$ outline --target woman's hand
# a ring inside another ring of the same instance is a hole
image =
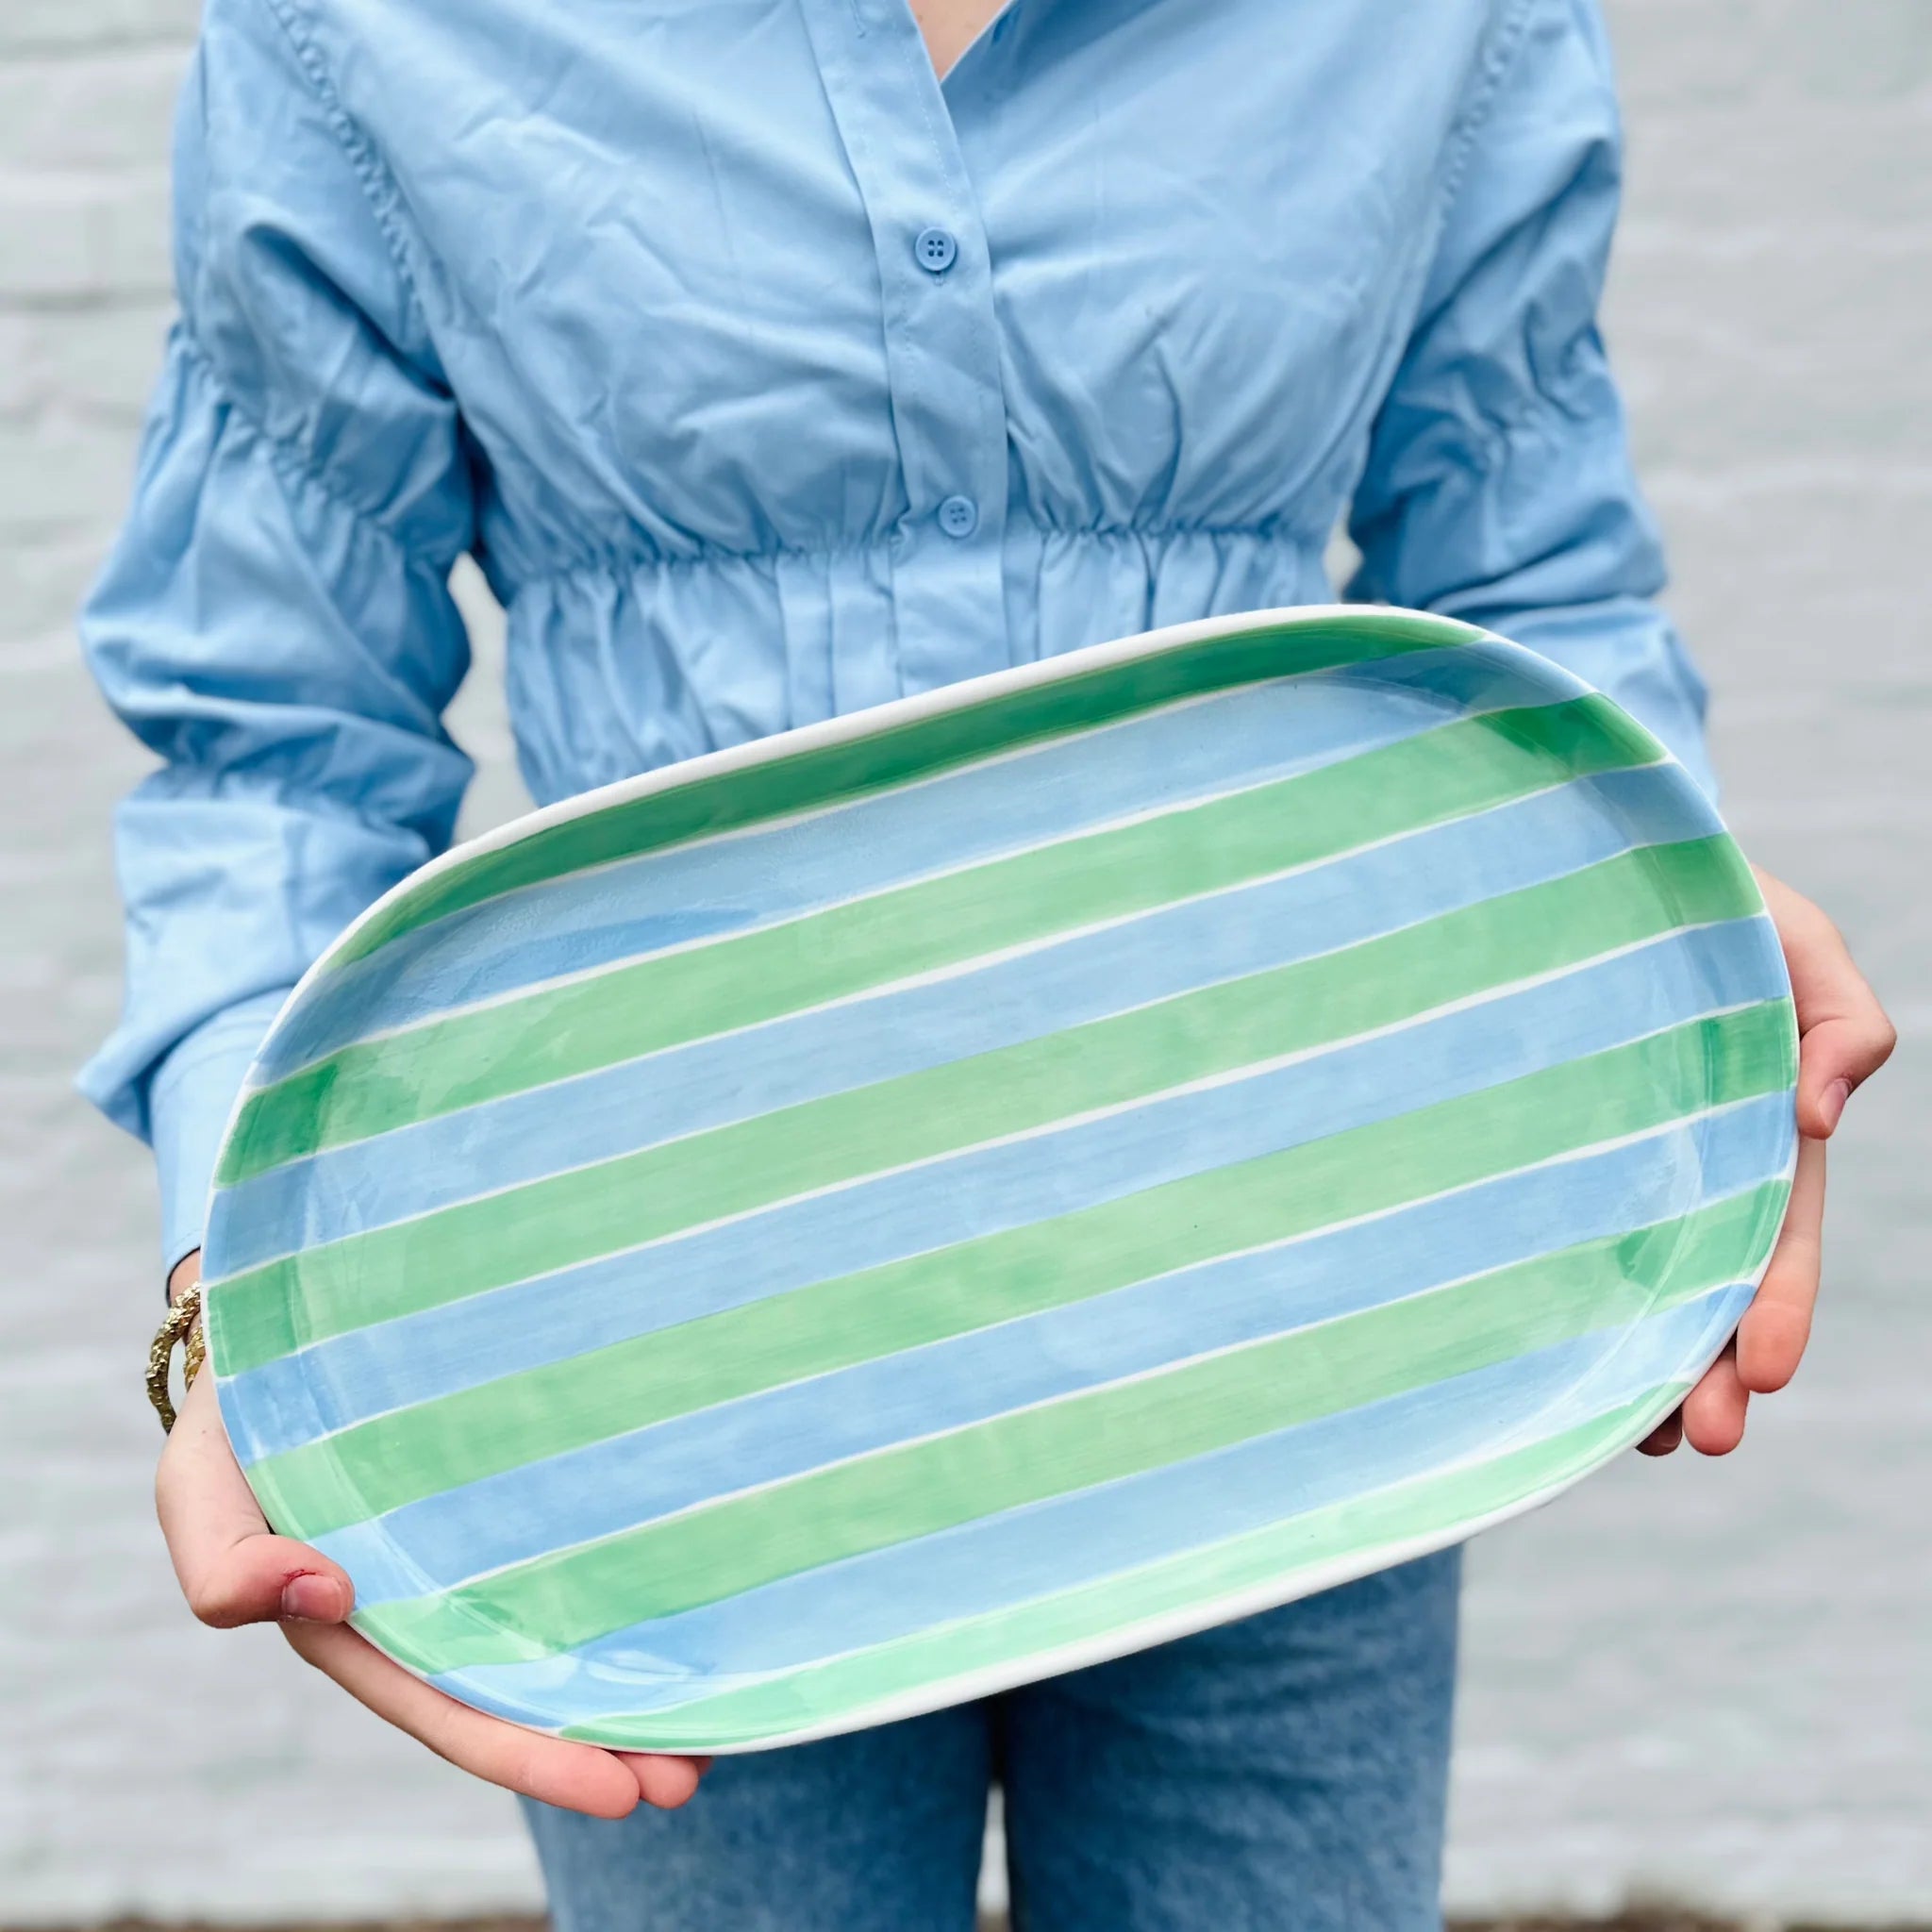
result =
[[[410,1674],[345,1625],[354,1599],[348,1574],[312,1547],[272,1534],[231,1452],[219,1414],[211,1374],[203,1373],[190,1389],[164,1448],[157,1477],[158,1511],[177,1577],[195,1616],[216,1628],[275,1620],[295,1651],[368,1707],[465,1772],[551,1805],[604,1818],[621,1818],[641,1802],[671,1809],[691,1798],[709,1760],[609,1751],[542,1736],[461,1705]],[[192,1255],[175,1269],[170,1291],[177,1296],[199,1275],[199,1257]]]
[[[1764,1277],[1734,1340],[1679,1407],[1640,1446],[1646,1455],[1667,1455],[1684,1440],[1705,1455],[1726,1455],[1741,1441],[1750,1394],[1774,1392],[1791,1380],[1807,1345],[1820,1278],[1826,1147],[1851,1093],[1888,1059],[1896,1041],[1895,1029],[1854,963],[1835,925],[1818,907],[1760,869],[1756,874],[1782,943],[1790,977],[1801,1043],[1796,1111],[1800,1139],[1795,1174],[1785,1221]]]

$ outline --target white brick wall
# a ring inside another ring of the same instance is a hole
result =
[[[176,1601],[147,1497],[157,1433],[140,1397],[138,1367],[158,1308],[151,1184],[142,1152],[92,1119],[68,1090],[76,1060],[110,1023],[119,993],[107,814],[142,762],[108,724],[75,658],[71,614],[124,504],[137,424],[168,315],[167,146],[174,91],[195,14],[193,0],[0,0],[0,1183],[13,1251],[0,1308],[12,1369],[0,1400],[0,1924],[139,1908],[163,1915],[437,1910],[535,1900],[535,1878],[512,1807],[366,1720],[297,1665],[272,1632],[223,1639],[194,1627]]]
[[[1732,819],[1758,856],[1827,901],[1854,935],[1907,1031],[1901,1061],[1854,1115],[1835,1184],[1830,1302],[1812,1362],[1730,1465],[1626,1464],[1476,1552],[1451,1883],[1457,1903],[1607,1903],[1636,1889],[1784,1912],[1932,1913],[1932,1676],[1921,1639],[1932,1589],[1924,1492],[1932,1425],[1923,1380],[1932,1306],[1922,1286],[1932,905],[1908,884],[1932,859],[1932,791],[1922,748],[1932,689],[1921,631],[1932,599],[1932,379],[1920,350],[1932,287],[1932,10],[1920,0],[1612,0],[1632,128],[1632,196],[1610,319],[1652,488],[1674,544],[1677,609],[1715,681]],[[176,1605],[146,1497],[155,1440],[137,1374],[155,1307],[151,1189],[142,1158],[70,1097],[71,1068],[110,1021],[119,985],[105,821],[141,761],[104,722],[71,651],[70,613],[121,507],[138,414],[166,317],[165,129],[192,0],[0,0],[0,1178],[13,1250],[0,1310],[9,1346],[0,1401],[0,1924],[137,1908],[164,1915],[444,1910],[535,1897],[511,1807],[398,1742],[298,1670],[272,1635],[202,1633]],[[483,681],[461,699],[459,731],[489,763],[475,817],[512,808],[500,708]]]
[[[1812,1357],[1790,1392],[1758,1408],[1744,1454],[1723,1465],[1628,1464],[1476,1552],[1451,1876],[1457,1898],[1607,1902],[1633,1889],[1845,1917],[1932,1914],[1932,1674],[1924,1637],[1932,1590],[1925,1490],[1932,1421],[1922,1380],[1932,1308],[1923,1291],[1932,921],[1922,884],[1932,858],[1932,782],[1923,746],[1932,683],[1922,618],[1932,591],[1932,382],[1924,353],[1932,214],[1932,9],[1909,0],[1612,0],[1631,135],[1630,202],[1615,281],[1610,337],[1633,403],[1643,469],[1674,545],[1675,608],[1716,684],[1717,748],[1732,823],[1755,855],[1831,907],[1892,1005],[1906,1038],[1895,1066],[1855,1108],[1835,1159],[1826,1302]]]

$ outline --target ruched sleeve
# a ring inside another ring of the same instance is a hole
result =
[[[1447,210],[1415,327],[1375,425],[1349,525],[1363,560],[1350,595],[1442,611],[1491,628],[1560,662],[1611,695],[1657,735],[1707,791],[1715,789],[1702,736],[1706,689],[1656,600],[1665,577],[1659,537],[1633,477],[1623,408],[1596,322],[1619,201],[1622,142],[1605,35],[1594,0],[1527,0],[1506,10],[1452,158]]]
[[[149,413],[127,521],[81,617],[83,647],[109,704],[161,763],[119,808],[116,860],[126,909],[126,998],[121,1024],[81,1074],[81,1089],[113,1119],[157,1146],[168,1264],[198,1244],[214,1149],[249,1060],[286,990],[351,918],[447,841],[471,767],[441,723],[467,665],[467,640],[447,589],[448,571],[472,541],[472,492],[458,424],[405,272],[388,239],[383,182],[268,0],[211,0],[179,108],[175,161],[178,318]]]

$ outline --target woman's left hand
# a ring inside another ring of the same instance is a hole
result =
[[[1887,1060],[1895,1045],[1896,1032],[1829,918],[1812,903],[1760,869],[1756,874],[1782,942],[1791,983],[1801,1043],[1796,1111],[1800,1138],[1796,1170],[1785,1221],[1762,1282],[1732,1341],[1680,1406],[1640,1446],[1646,1455],[1668,1455],[1684,1441],[1705,1455],[1726,1455],[1741,1441],[1749,1396],[1781,1390],[1794,1374],[1807,1341],[1820,1279],[1826,1142],[1851,1093]]]

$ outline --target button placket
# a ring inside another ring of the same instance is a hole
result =
[[[889,554],[900,684],[908,692],[1005,666],[1009,661],[1002,563],[1008,474],[1007,424],[988,244],[950,115],[910,8],[901,0],[804,0],[825,92],[871,225],[879,277],[890,404],[907,501]]]

